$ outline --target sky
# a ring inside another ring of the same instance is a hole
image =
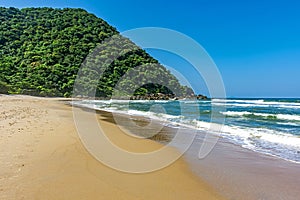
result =
[[[254,0],[250,1],[232,0],[187,0],[183,1],[159,0],[144,1],[132,0],[121,1],[113,0],[108,1],[96,0],[0,0],[0,6],[9,7],[54,7],[58,8],[69,7],[82,8],[105,20],[121,32],[140,27],[159,27],[171,29],[182,33],[192,38],[203,46],[215,63],[222,76],[227,96],[232,97],[300,97],[300,1],[294,0]],[[197,86],[195,91],[210,96],[204,82],[201,77],[193,76],[193,72],[188,70],[188,65],[168,53],[149,49],[148,52],[159,60],[162,64],[173,67],[178,70],[183,69],[191,74],[186,79]]]

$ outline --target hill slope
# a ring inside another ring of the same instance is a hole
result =
[[[26,8],[21,10],[14,8],[0,8],[0,92],[31,94],[45,96],[68,96],[72,95],[74,82],[79,68],[87,56],[95,47],[106,39],[111,37],[117,34],[118,41],[121,49],[131,48],[135,47],[135,51],[131,51],[111,62],[109,58],[113,53],[115,46],[107,45],[101,55],[105,60],[98,60],[94,62],[109,62],[105,68],[102,65],[103,75],[97,84],[97,90],[96,95],[103,97],[110,97],[116,84],[122,76],[135,67],[141,65],[148,63],[143,72],[135,74],[135,79],[139,81],[142,86],[135,91],[135,95],[139,94],[142,95],[152,93],[172,93],[171,90],[159,84],[150,84],[142,82],[145,74],[154,78],[159,73],[161,77],[168,81],[168,85],[181,91],[177,95],[193,94],[192,90],[180,85],[179,81],[167,70],[143,50],[139,48],[129,40],[121,36],[116,29],[103,20],[81,9]],[[87,89],[85,95],[92,95],[92,89]],[[85,83],[88,88],[89,80]],[[126,87],[132,87],[129,83]]]

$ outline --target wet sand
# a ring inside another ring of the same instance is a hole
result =
[[[185,154],[186,160],[194,173],[207,181],[216,188],[223,195],[228,199],[259,200],[296,200],[300,199],[300,164],[288,161],[269,155],[258,153],[238,146],[225,139],[220,138],[210,154],[203,159],[199,159],[197,158],[199,150],[203,142],[203,137],[198,137],[193,143],[190,148]],[[203,132],[202,136],[206,134]]]
[[[102,164],[91,156],[83,146],[77,134],[73,118],[71,107],[59,99],[41,98],[26,96],[12,96],[0,95],[0,199],[8,200],[13,199],[74,199],[158,199],[223,199],[212,187],[194,174],[184,160],[180,159],[171,165],[155,172],[140,174],[133,174],[117,171]],[[162,148],[162,144],[146,139],[136,139],[123,133],[114,123],[109,115],[99,115],[98,119],[102,128],[106,130],[108,137],[118,145],[125,149],[138,152],[147,152]],[[177,154],[176,149],[170,148],[170,154]]]

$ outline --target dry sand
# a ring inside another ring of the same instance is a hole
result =
[[[56,99],[31,97],[27,96],[12,96],[0,95],[0,102],[0,198],[5,200],[12,199],[53,199],[57,200],[62,199],[74,200],[79,199],[161,199],[222,199],[211,187],[192,173],[184,161],[180,159],[168,167],[155,172],[144,174],[132,174],[120,172],[107,167],[96,160],[86,151],[78,137],[74,123],[71,107]],[[161,148],[161,144],[147,139],[134,139],[124,134],[115,124],[110,122],[107,117],[99,116],[99,120],[102,127],[109,131],[110,137],[115,143],[123,148],[127,148],[132,151],[145,152]]]

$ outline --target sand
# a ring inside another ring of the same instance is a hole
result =
[[[117,171],[102,164],[89,154],[82,144],[76,131],[72,113],[72,108],[58,98],[41,98],[26,96],[14,96],[0,95],[0,102],[0,199],[44,199],[69,199],[75,200],[80,199],[189,199],[222,199],[212,187],[191,172],[189,167],[182,158],[166,168],[150,173],[134,174]],[[141,152],[146,152],[161,148],[163,145],[148,139],[137,139],[124,134],[108,117],[99,115],[99,122],[108,135],[115,144],[132,151]],[[169,151],[176,154],[175,148]]]

